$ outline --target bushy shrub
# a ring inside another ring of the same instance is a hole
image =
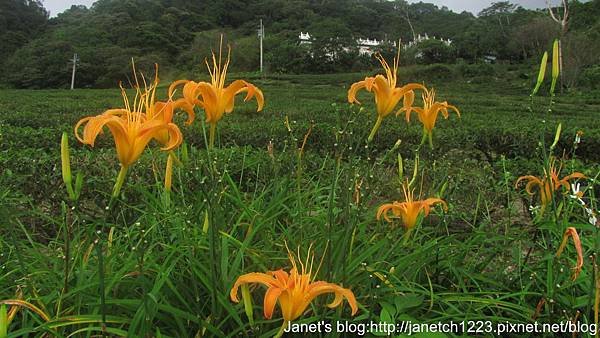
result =
[[[494,76],[496,73],[494,66],[490,64],[484,63],[480,63],[472,64],[460,63],[457,68],[461,76],[467,78],[482,76]]]
[[[418,43],[417,48],[418,52],[415,57],[418,62],[423,64],[442,63],[451,63],[455,62],[456,58],[456,53],[455,48],[451,45],[447,45],[442,41],[435,39],[429,39]]]
[[[420,76],[425,79],[453,79],[456,75],[454,70],[451,66],[443,64],[433,64],[423,67],[419,72]]]
[[[581,83],[585,86],[589,88],[596,89],[600,88],[600,65],[595,65],[584,70],[582,74],[581,81]]]

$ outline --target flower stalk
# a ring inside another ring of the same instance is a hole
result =
[[[119,198],[118,197],[121,190],[127,174],[128,168],[127,166],[122,165],[121,167],[114,186],[113,189],[111,201],[113,199]]]
[[[379,115],[375,123],[375,124],[370,133],[367,140],[369,143],[372,142],[373,139],[382,122],[383,118],[380,116]]]
[[[62,175],[63,181],[66,187],[69,199],[73,201],[77,198],[72,184],[72,178],[70,162],[70,155],[68,137],[66,132],[63,132],[61,140],[61,163]]]

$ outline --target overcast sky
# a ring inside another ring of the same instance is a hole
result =
[[[484,8],[488,7],[491,3],[499,0],[422,0],[424,2],[433,3],[439,6],[446,6],[450,9],[456,12],[469,11],[476,14]],[[43,0],[44,5],[50,12],[51,17],[53,17],[74,5],[73,4],[90,6],[96,0]],[[545,7],[545,0],[511,0],[512,3],[518,4],[526,8],[536,8]],[[561,0],[551,0],[551,3],[557,4]],[[409,2],[419,2],[420,0],[409,0]]]
[[[491,3],[501,1],[501,0],[427,0],[407,0],[411,3],[421,2],[436,4],[438,7],[445,6],[456,12],[468,11],[477,14],[483,9],[489,6]],[[510,0],[511,3],[518,4],[523,7],[530,9],[546,7],[546,0]],[[551,4],[556,4],[560,3],[560,0],[550,0]]]

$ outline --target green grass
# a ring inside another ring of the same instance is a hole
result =
[[[254,103],[241,103],[219,123],[217,149],[205,150],[201,111],[193,126],[182,127],[189,152],[177,151],[184,163],[174,171],[174,190],[168,203],[162,184],[166,155],[153,146],[132,169],[114,209],[105,210],[119,166],[109,135],[101,135],[94,150],[80,144],[73,138],[72,127],[81,118],[121,105],[119,90],[32,91],[0,90],[0,300],[21,298],[42,309],[52,320],[45,322],[31,310],[22,309],[9,326],[8,337],[49,335],[99,335],[104,320],[107,334],[118,336],[273,336],[282,324],[279,309],[270,321],[262,317],[264,287],[252,288],[254,324],[249,323],[243,305],[230,302],[229,291],[239,274],[289,268],[285,244],[305,254],[310,244],[323,263],[316,278],[351,288],[361,306],[357,316],[351,317],[348,305],[331,310],[324,306],[333,298],[321,295],[298,321],[303,323],[340,320],[430,323],[467,320],[529,322],[541,297],[548,301],[537,316],[540,321],[553,323],[572,318],[578,310],[582,322],[593,323],[594,272],[588,256],[598,252],[598,234],[575,201],[559,193],[560,217],[533,220],[527,209],[531,201],[513,186],[518,175],[540,175],[543,159],[542,134],[547,146],[553,141],[556,125],[561,121],[564,131],[554,154],[570,154],[561,176],[575,169],[595,178],[599,170],[600,121],[598,93],[571,93],[557,96],[550,112],[547,97],[528,98],[529,82],[511,73],[502,78],[433,80],[439,98],[459,107],[462,116],[438,121],[434,133],[434,150],[420,149],[417,185],[424,197],[438,196],[449,202],[447,213],[436,207],[404,245],[404,228],[375,220],[378,205],[402,198],[396,160],[399,153],[404,159],[404,175],[411,177],[422,130],[415,115],[408,126],[402,118],[387,117],[371,146],[364,143],[374,121],[372,98],[363,94],[364,112],[346,103],[347,87],[365,74],[275,76],[250,79],[265,93],[265,110],[256,114]],[[61,174],[59,139],[63,130],[70,133],[72,171],[85,173],[81,199],[76,203],[67,201]],[[570,267],[574,265],[575,250],[570,244],[559,260],[554,256],[566,226],[576,226],[583,241],[585,265],[577,281],[570,281]],[[574,158],[571,154],[576,129],[585,133]],[[588,181],[589,204],[595,206],[594,181]],[[301,161],[297,151],[312,124]],[[270,141],[274,147],[271,155],[266,149]],[[287,116],[292,132],[283,124]],[[417,70],[405,77],[418,76]]]

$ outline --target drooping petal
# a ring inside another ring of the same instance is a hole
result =
[[[418,107],[411,107],[410,110],[406,110],[406,114],[405,118],[407,122],[410,122],[410,115],[411,111],[413,111],[417,113],[418,115],[419,116],[424,114],[424,110],[422,108]],[[398,114],[405,110],[405,108],[403,108],[398,111]]]
[[[253,283],[257,283],[262,284],[269,288],[272,286],[275,279],[271,276],[267,274],[254,272],[255,273],[249,273],[239,276],[235,283],[230,291],[230,296],[231,300],[237,303],[239,300],[237,294],[238,289],[242,284]]]
[[[568,242],[569,237],[573,238],[573,242],[577,253],[577,263],[573,269],[574,271],[572,276],[572,280],[576,279],[581,271],[583,266],[583,252],[580,239],[578,233],[574,227],[568,227],[564,233],[562,242],[558,250],[557,249],[556,257],[560,257]]]
[[[366,81],[362,80],[364,81],[360,81],[353,83],[348,91],[347,98],[349,103],[354,103],[361,104],[360,102],[356,97],[357,92],[361,89],[365,88],[366,86]]]
[[[448,207],[445,201],[439,198],[427,198],[426,200],[422,201],[425,206],[426,206],[427,210],[425,215],[426,217],[429,213],[429,208],[434,205],[437,204],[442,204],[443,209],[446,211],[447,211]]]
[[[80,142],[85,144],[85,142],[83,138],[79,135],[79,128],[80,128],[82,124],[86,123],[93,118],[95,117],[91,116],[90,117],[86,117],[79,120],[75,126],[74,129],[74,133],[76,137]]]
[[[261,90],[250,83],[243,80],[236,80],[229,85],[224,91],[222,95],[222,99],[226,101],[225,108],[225,112],[229,113],[229,112],[233,111],[235,96],[236,95],[243,92],[247,92],[247,94],[243,101],[247,101],[255,97],[256,97],[258,107],[256,111],[261,111],[263,107],[264,103],[264,97]]]
[[[276,285],[280,287],[285,287],[288,283],[289,278],[290,278],[289,274],[285,271],[281,269],[274,271],[270,271],[269,274],[273,275],[274,278],[275,276],[275,280],[274,285]]]
[[[197,83],[193,81],[188,81],[184,83],[182,91],[182,95],[183,97],[188,103],[193,104],[196,99],[197,99],[198,95],[197,90],[196,92]]]
[[[515,183],[515,188],[517,188],[520,182],[524,180],[531,181],[529,182],[533,181],[536,182],[534,183],[541,186],[542,184],[541,180],[538,178],[534,176],[530,175],[526,175],[524,176],[520,176]],[[531,194],[533,194],[528,190],[526,191]],[[527,184],[529,187],[529,183]]]
[[[217,122],[221,117],[222,111],[219,111],[219,98],[217,94],[216,90],[211,84],[204,82],[200,82],[195,85],[194,89],[194,93],[196,93],[196,99],[199,94],[202,98],[202,100],[194,100],[194,104],[201,104],[205,110],[206,116],[206,121],[209,123]]]
[[[424,85],[417,83],[409,83],[399,88],[402,91],[403,95],[408,92],[413,91],[418,89],[423,91],[427,91],[427,89]]]
[[[352,291],[348,289],[340,287],[338,291],[335,293],[335,297],[333,301],[329,304],[327,306],[331,308],[335,308],[341,304],[344,298],[347,300],[351,308],[351,315],[355,315],[358,310],[357,302],[354,295]]]
[[[174,149],[178,147],[183,141],[183,136],[178,126],[173,123],[169,123],[166,127],[169,135],[169,141],[161,150],[165,151],[169,151]]]
[[[168,90],[168,97],[171,98],[174,94],[175,91],[178,86],[187,84],[187,83],[191,81],[183,79],[181,80],[177,80],[171,83]]]
[[[562,185],[564,187],[568,190],[570,188],[569,181],[573,179],[583,179],[587,177],[583,174],[578,172],[576,172],[564,177],[559,181],[557,182],[556,187],[557,188]]]
[[[452,105],[447,104],[446,102],[445,105],[447,110],[451,110],[455,111],[458,116],[459,118],[460,116],[460,112],[458,108]]]
[[[169,123],[172,122],[174,109],[173,104],[171,101],[166,102],[159,101],[155,102],[153,107],[151,107],[152,114],[146,114],[147,119],[152,119],[156,118],[161,120],[165,123]]]
[[[173,102],[173,106],[174,110],[179,109],[183,110],[187,113],[188,117],[188,118],[184,124],[189,125],[194,121],[195,117],[194,106],[182,98],[177,100]]]
[[[253,98],[256,98],[257,102],[257,111],[261,111],[263,109],[264,105],[264,96],[261,90],[257,87],[250,83],[245,83],[247,84],[246,88],[242,88],[238,93],[246,91],[247,93],[246,97],[244,99],[245,103],[246,102]]]
[[[263,307],[264,305],[264,314],[265,318],[270,319],[271,319],[274,311],[275,306],[277,303],[277,301],[283,291],[283,289],[276,287],[269,287],[265,293]]]
[[[407,120],[408,122],[411,111],[414,110],[412,106],[414,102],[415,94],[413,90],[409,90],[404,94],[403,103],[403,108],[395,114],[399,115],[400,111],[404,111],[406,112]]]
[[[377,220],[380,220],[382,215],[387,222],[391,222],[393,221],[389,218],[388,213],[391,210],[395,210],[396,206],[395,207],[395,203],[387,203],[389,204],[384,204],[379,207],[378,209],[377,216]]]
[[[342,298],[346,298],[351,307],[353,316],[358,310],[356,300],[351,290],[343,288],[335,284],[320,281],[312,283],[309,287],[308,294],[305,301],[309,304],[313,299],[320,295],[328,293],[334,293],[336,297],[333,302],[329,303],[329,307],[334,307],[340,305],[341,300],[337,299],[338,297]]]
[[[172,123],[166,124],[162,121],[156,120],[152,120],[143,123],[133,139],[133,143],[129,150],[126,163],[131,164],[137,161],[148,144],[151,140],[159,135],[161,131],[169,130],[169,142],[162,150],[172,150],[181,143],[182,137],[178,127]]]

